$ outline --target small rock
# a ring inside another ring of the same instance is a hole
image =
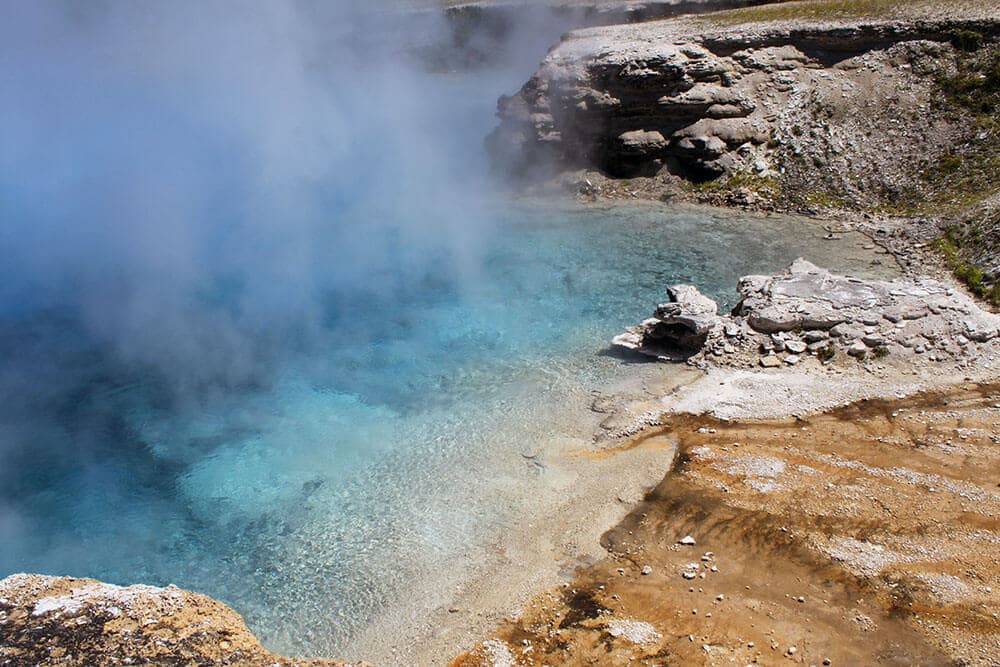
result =
[[[817,354],[821,350],[827,347],[829,343],[824,340],[822,341],[818,341],[808,344],[807,349],[810,354]]]
[[[790,354],[784,358],[784,362],[789,365],[792,366],[796,365],[800,360],[800,358],[798,355]]]
[[[789,655],[793,655],[797,652],[797,648],[794,646],[789,646],[787,650],[787,654]]]
[[[866,346],[871,347],[876,347],[884,343],[884,339],[881,334],[875,333],[867,334],[862,337],[862,341]]]
[[[792,341],[785,341],[785,349],[789,352],[795,354],[800,354],[804,353],[807,349],[807,344],[801,341],[794,340]]]
[[[691,546],[696,544],[696,540],[692,536],[688,535],[679,540],[679,544],[684,545]]]
[[[641,574],[645,576],[646,575],[648,575],[652,573],[652,567],[649,565],[644,565],[641,570]]]
[[[867,346],[863,342],[857,341],[848,348],[847,353],[851,356],[859,358],[863,358],[867,353]]]
[[[780,367],[781,363],[780,359],[772,354],[764,357],[760,358],[759,363],[761,367],[768,368],[773,368]]]

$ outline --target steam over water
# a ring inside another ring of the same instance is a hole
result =
[[[346,3],[246,2],[12,2],[5,2],[0,31],[0,401],[0,576],[22,571],[93,577],[116,583],[172,583],[220,598],[238,609],[269,648],[296,654],[338,654],[372,618],[431,572],[447,566],[460,576],[490,537],[525,519],[531,489],[546,485],[546,476],[517,454],[563,436],[586,437],[565,407],[584,408],[589,391],[630,372],[621,359],[601,354],[610,336],[644,316],[671,282],[694,282],[729,305],[738,275],[778,269],[799,255],[842,269],[836,248],[818,241],[821,231],[795,222],[753,220],[657,206],[579,208],[506,203],[490,193],[481,148],[497,94],[511,91],[528,72],[503,70],[464,75],[430,75],[394,41],[400,27]],[[430,41],[437,26],[427,18],[406,25]]]

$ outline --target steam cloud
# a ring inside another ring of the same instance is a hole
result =
[[[55,568],[82,555],[80,543],[40,545],[36,525],[51,518],[86,533],[61,499],[46,490],[69,480],[80,485],[81,502],[112,507],[138,502],[129,490],[167,484],[184,454],[149,458],[144,444],[122,452],[120,443],[127,440],[128,383],[157,377],[142,399],[167,411],[207,404],[235,388],[268,386],[293,362],[330,381],[348,370],[325,363],[329,350],[357,346],[408,324],[397,317],[399,303],[432,297],[435,285],[474,289],[492,223],[481,204],[491,193],[481,150],[498,93],[514,89],[541,54],[543,28],[535,22],[523,45],[510,47],[517,63],[462,77],[429,73],[416,52],[449,39],[439,11],[412,11],[360,1],[142,0],[8,0],[0,10],[0,441],[0,548],[17,564],[20,553],[46,554]],[[156,502],[173,492],[166,487],[142,502]]]
[[[474,247],[477,222],[458,197],[482,186],[468,176],[480,146],[467,119],[456,113],[444,79],[428,77],[398,44],[378,42],[386,23],[352,3],[256,2],[7,2],[0,34],[0,132],[0,256],[0,309],[5,312],[71,307],[89,333],[112,344],[123,359],[154,365],[178,381],[247,381],[260,371],[257,347],[268,338],[304,340],[317,335],[337,298],[373,302],[402,292],[432,266],[457,270]],[[418,31],[435,30],[431,16],[413,16]]]

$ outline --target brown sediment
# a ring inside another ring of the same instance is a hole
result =
[[[622,444],[622,448],[647,446],[668,438],[679,445],[671,472],[625,520],[602,536],[607,558],[578,570],[573,582],[545,592],[497,628],[493,637],[454,660],[454,665],[668,665],[716,664],[951,665],[1000,665],[1000,384],[969,384],[895,400],[867,400],[811,417],[733,422],[680,414]],[[678,544],[688,534],[697,544]]]

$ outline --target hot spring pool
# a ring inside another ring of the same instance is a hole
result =
[[[690,282],[731,308],[739,275],[777,271],[799,255],[828,268],[864,276],[892,275],[891,260],[850,235],[828,242],[817,222],[648,204],[593,206],[491,204],[489,228],[460,262],[462,270],[428,274],[400,293],[369,301],[339,300],[317,319],[323,345],[268,341],[269,372],[264,380],[175,391],[152,369],[130,361],[86,334],[68,314],[57,311],[5,319],[0,326],[6,356],[0,363],[0,437],[4,442],[0,476],[0,576],[22,571],[92,577],[115,583],[175,584],[219,598],[238,610],[269,649],[296,655],[340,655],[366,625],[430,572],[450,568],[459,579],[465,563],[499,532],[532,521],[534,491],[548,484],[545,471],[526,464],[522,452],[543,450],[555,438],[589,438],[588,427],[573,415],[586,408],[588,393],[626,377],[635,368],[606,350],[610,337],[649,314],[670,283]]]

